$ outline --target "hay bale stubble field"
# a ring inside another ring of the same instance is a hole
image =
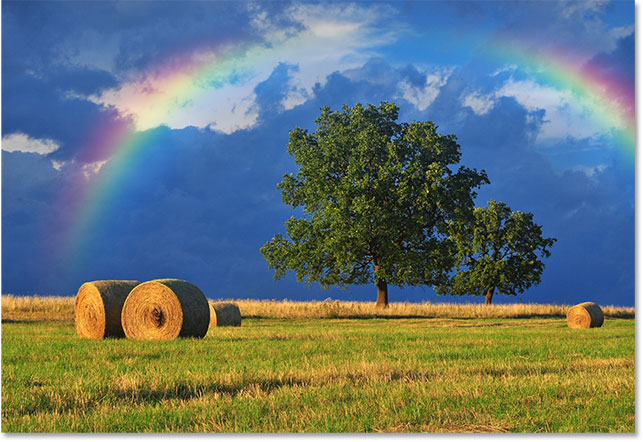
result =
[[[402,316],[370,317],[365,309],[360,316],[340,317],[349,306],[311,304],[306,314],[327,314],[326,318],[304,317],[276,318],[244,311],[244,302],[237,301],[244,316],[244,327],[210,327],[204,339],[185,338],[168,341],[139,341],[120,339],[86,340],[75,335],[72,306],[66,310],[59,304],[69,301],[34,299],[31,308],[27,300],[3,299],[2,350],[2,426],[3,432],[168,432],[634,432],[634,311],[617,311],[622,317],[608,315],[602,328],[569,329],[564,314],[506,318],[463,318]],[[304,316],[304,303],[290,306]],[[421,310],[421,305],[407,308]]]

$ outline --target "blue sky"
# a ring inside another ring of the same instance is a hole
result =
[[[489,199],[503,200],[515,210],[532,212],[546,235],[558,238],[540,284],[518,298],[499,296],[493,302],[573,303],[592,300],[601,304],[634,305],[634,164],[617,136],[619,122],[607,121],[570,86],[550,81],[546,65],[526,65],[519,51],[536,52],[545,63],[550,56],[575,69],[595,68],[632,90],[634,82],[634,2],[596,0],[584,2],[366,2],[347,3],[243,2],[2,2],[2,293],[72,295],[84,281],[99,279],[150,279],[169,276],[188,280],[199,286],[209,298],[314,299],[376,300],[374,285],[325,290],[297,283],[293,275],[276,282],[258,249],[283,227],[291,212],[275,187],[283,174],[297,170],[286,150],[288,132],[297,126],[312,130],[322,105],[337,109],[343,104],[397,102],[401,121],[433,120],[442,133],[456,133],[462,149],[462,165],[486,170],[492,183],[481,188],[476,204],[483,207]],[[63,261],[59,251],[77,212],[74,190],[90,189],[116,169],[113,151],[94,149],[89,142],[98,127],[117,128],[125,125],[134,135],[151,134],[154,141],[118,180],[100,221],[92,225],[74,260]],[[190,76],[181,69],[203,59],[216,60],[224,54],[233,54],[235,73],[198,85],[196,95],[164,97],[168,71],[183,73],[186,85]],[[482,302],[480,298],[437,297],[430,288],[389,288],[389,301]],[[152,95],[181,104],[151,109],[145,99]]]

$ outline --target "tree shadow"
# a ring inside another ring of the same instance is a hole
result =
[[[230,385],[217,382],[205,383],[191,383],[185,382],[176,384],[167,388],[151,388],[144,386],[138,388],[118,389],[112,391],[117,399],[131,401],[136,404],[153,403],[170,400],[188,400],[214,394],[224,395],[233,398],[243,393],[262,393],[269,394],[273,391],[285,386],[290,387],[304,386],[310,382],[304,380],[286,379],[288,380],[272,379],[267,379],[236,385]]]
[[[281,388],[302,387],[313,385],[325,385],[334,383],[339,379],[357,383],[371,381],[374,374],[358,373],[338,373],[320,381],[313,381],[307,378],[270,378],[250,380],[236,385],[225,384],[220,382],[198,383],[183,382],[164,388],[151,388],[144,386],[132,388],[111,390],[117,399],[131,401],[136,404],[153,403],[170,400],[188,400],[202,397],[206,395],[217,394],[234,398],[243,394],[255,395],[260,394],[269,394]],[[405,370],[393,370],[379,375],[388,382],[401,380],[410,381],[429,381],[429,375],[425,373],[418,373]]]
[[[44,321],[34,320],[25,320],[7,319],[3,318],[1,321],[2,324],[29,324],[40,323]]]

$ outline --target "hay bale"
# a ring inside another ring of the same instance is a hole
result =
[[[233,326],[241,326],[241,316],[239,308],[236,304],[230,303],[219,303],[209,302],[210,312],[210,321],[209,323],[210,327]]]
[[[79,289],[75,299],[74,313],[76,330],[79,337],[84,338],[98,339],[106,337],[125,337],[121,321],[121,314],[124,303],[131,290],[138,285],[139,281],[105,280],[100,281],[86,282]]]
[[[205,296],[199,288],[189,282],[175,279],[159,279],[140,284],[131,291],[125,302],[122,312],[122,323],[125,334],[128,338],[140,340],[169,340],[179,337],[204,337],[208,330],[209,318],[209,307]]]
[[[570,308],[567,313],[567,323],[570,328],[589,328],[602,327],[604,320],[604,315],[601,308],[596,304],[592,302],[584,302]]]

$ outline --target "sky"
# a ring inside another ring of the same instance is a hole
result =
[[[313,132],[322,105],[337,111],[344,104],[394,102],[400,107],[400,121],[434,121],[440,133],[456,135],[462,151],[461,165],[486,171],[491,183],[480,188],[475,204],[481,208],[491,199],[505,202],[514,210],[533,213],[545,236],[557,238],[539,285],[516,297],[497,295],[493,302],[576,303],[590,300],[603,305],[633,306],[635,297],[634,1],[562,2],[296,2],[2,2],[2,294],[74,295],[85,280],[181,278],[198,285],[208,298],[376,301],[375,285],[327,289],[297,282],[293,274],[277,282],[258,249],[276,234],[285,232],[284,223],[293,213],[276,187],[284,174],[296,172],[296,164],[286,150],[289,132],[297,126]],[[430,287],[389,287],[389,302],[484,302],[482,297],[437,296]]]

